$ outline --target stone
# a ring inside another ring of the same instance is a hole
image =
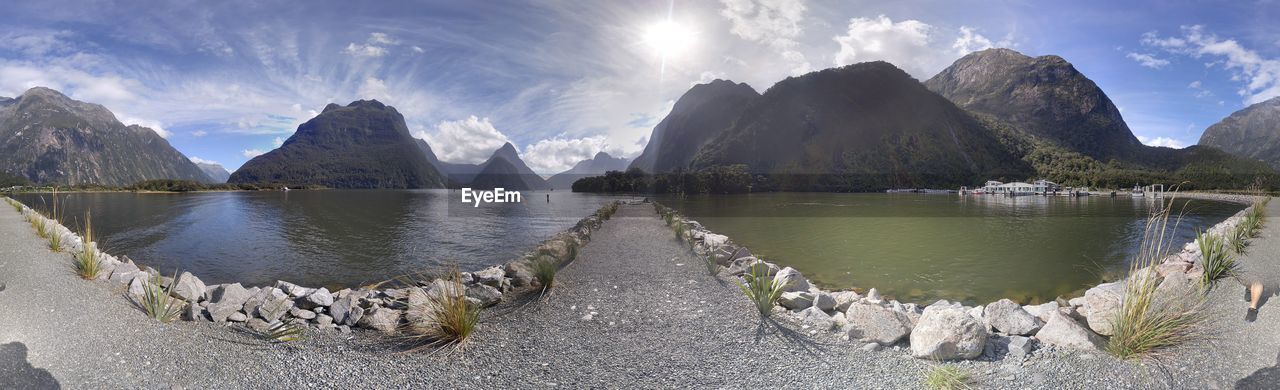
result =
[[[477,283],[488,285],[493,287],[500,288],[503,281],[506,277],[505,271],[501,267],[494,266],[475,272],[472,274]]]
[[[1026,311],[1023,307],[1008,299],[1002,299],[986,306],[982,319],[988,325],[998,331],[1011,335],[1031,335],[1038,331],[1042,325],[1041,320]]]
[[[878,343],[882,345],[892,345],[908,335],[912,332],[911,322],[906,314],[876,305],[870,304],[856,303],[849,306],[844,314],[846,324],[845,331],[851,340],[863,340]]]
[[[771,278],[775,276],[779,269],[776,265],[766,262],[755,257],[743,257],[733,261],[728,268],[728,273],[733,276],[754,275],[758,274]]]
[[[1084,305],[1085,301],[1084,297],[1075,297],[1077,298],[1072,298],[1068,301],[1071,306],[1076,307],[1081,307]]]
[[[970,316],[963,307],[945,306],[931,306],[925,309],[917,325],[910,333],[911,353],[913,357],[926,359],[941,360],[972,359],[983,354],[989,335],[984,324]]]
[[[1088,326],[1095,332],[1104,336],[1110,336],[1112,332],[1112,321],[1120,309],[1122,298],[1125,292],[1126,284],[1121,282],[1103,283],[1086,290],[1082,314],[1086,315]]]
[[[480,284],[479,284],[466,287],[466,296],[469,298],[473,298],[478,302],[481,307],[489,307],[499,302],[502,297],[502,293],[496,288],[488,285]]]
[[[806,292],[783,292],[780,296],[777,301],[778,304],[790,310],[796,311],[805,309],[811,307],[813,303],[813,294]]]
[[[1193,265],[1192,263],[1184,261],[1175,261],[1158,265],[1156,268],[1157,273],[1162,277],[1166,277],[1171,274],[1184,274],[1192,269]]]
[[[122,263],[112,270],[110,280],[113,282],[121,284],[129,284],[130,281],[142,271],[131,260]]]
[[[1183,274],[1177,273],[1172,273],[1165,276],[1156,289],[1156,302],[1163,304],[1175,304],[1188,301],[1193,298],[1190,297],[1197,292],[1197,288],[1190,279]]]
[[[186,301],[193,302],[197,301],[202,298],[207,288],[205,284],[198,278],[189,272],[183,272],[176,280],[170,292],[172,296]]]
[[[879,351],[883,348],[881,344],[877,343],[868,343],[863,345],[860,349],[866,352],[872,352]]]
[[[329,307],[329,312],[335,323],[351,325],[356,323],[359,319],[358,317],[351,321],[348,321],[348,317],[354,309],[359,308],[358,303],[359,299],[354,292],[344,297],[335,300],[334,304]]]
[[[985,308],[983,305],[979,305],[972,308],[968,310],[968,314],[976,319],[985,321]]]
[[[334,301],[334,298],[327,288],[320,288],[316,289],[300,299],[297,300],[297,305],[303,308],[308,309],[319,307],[326,307],[332,305]]]
[[[1034,342],[1030,337],[1018,336],[1010,336],[1008,342],[1007,347],[1008,351],[1006,355],[1020,358],[1028,355],[1034,350]]]
[[[226,322],[232,314],[240,312],[244,304],[250,296],[249,292],[239,283],[224,285],[214,292],[210,305],[208,308],[212,320],[219,323]]]
[[[252,294],[249,299],[247,299],[243,306],[243,311],[251,317],[260,316],[259,311],[260,306],[273,295],[273,291],[278,291],[281,296],[285,294],[280,290],[272,287],[259,289],[256,293]]]
[[[295,303],[292,299],[281,290],[275,289],[271,289],[271,294],[262,304],[258,309],[258,315],[268,321],[276,321],[280,319],[294,307]]]
[[[831,329],[834,327],[835,323],[831,316],[815,306],[803,310],[798,313],[801,323],[818,330],[826,331]]]
[[[871,288],[867,293],[866,298],[865,296],[866,301],[871,303],[878,304],[884,301],[882,297],[876,288]]]
[[[1049,320],[1035,336],[1042,343],[1067,348],[1089,350],[1100,350],[1104,343],[1103,339],[1084,326],[1063,314],[1054,311],[1049,314]]]
[[[132,297],[139,299],[145,294],[145,286],[149,283],[150,277],[144,273],[143,274],[137,275],[129,282],[128,294]]]
[[[244,322],[248,320],[248,316],[242,312],[236,311],[228,316],[225,321],[238,322]]]
[[[833,311],[836,305],[836,300],[832,295],[825,293],[819,293],[814,296],[813,303],[813,307],[817,308],[824,311]]]
[[[856,292],[850,291],[841,291],[833,294],[836,301],[836,305],[835,310],[843,312],[846,311],[849,306],[857,302],[861,297]]]
[[[1047,316],[1050,311],[1057,311],[1061,306],[1056,301],[1052,301],[1037,305],[1026,305],[1022,307],[1025,311],[1039,319],[1043,322],[1047,321]]]
[[[431,299],[426,290],[420,287],[414,287],[409,289],[406,298],[407,303],[411,308],[429,303]]]
[[[325,327],[332,326],[334,322],[333,317],[325,314],[319,314],[315,317],[314,322],[321,327]]]
[[[385,334],[394,334],[398,327],[400,318],[402,314],[401,311],[387,308],[378,307],[373,309],[364,315],[357,323],[361,326],[377,330]]]
[[[263,319],[254,317],[256,318],[251,318],[246,321],[246,326],[252,330],[261,333],[266,333],[270,332],[271,324]]]
[[[810,287],[808,282],[799,271],[789,267],[787,267],[777,272],[773,279],[775,283],[781,283],[784,287],[781,289],[786,292],[795,292],[808,291]]]
[[[288,282],[282,281],[277,281],[275,287],[283,291],[294,298],[300,298],[306,296],[314,290]]]
[[[209,317],[206,317],[204,308],[198,305],[193,304],[189,304],[185,307],[184,314],[184,319],[188,321],[207,321]]]
[[[289,309],[288,313],[292,316],[296,318],[300,318],[306,320],[310,320],[316,318],[317,314],[315,312],[297,307]]]
[[[531,265],[526,261],[514,261],[507,263],[505,268],[506,276],[511,279],[513,286],[518,287],[533,286],[536,281]]]

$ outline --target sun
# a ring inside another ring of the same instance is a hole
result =
[[[664,58],[668,58],[680,54],[690,46],[694,38],[693,32],[685,26],[670,20],[664,20],[649,26],[646,30],[643,37],[644,43]]]

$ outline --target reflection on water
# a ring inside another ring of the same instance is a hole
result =
[[[616,197],[564,192],[525,192],[525,202],[515,204],[461,205],[457,191],[433,190],[391,191],[336,191],[238,192],[178,194],[86,193],[60,195],[67,226],[77,230],[85,212],[92,210],[94,229],[107,253],[125,255],[168,274],[176,270],[191,271],[209,283],[242,282],[261,285],[286,280],[307,285],[355,285],[383,280],[398,275],[432,270],[455,263],[465,271],[513,259],[539,242],[567,228]],[[50,195],[17,195],[23,203],[42,209],[51,202]]]
[[[1123,271],[1137,248],[1147,216],[1163,204],[1150,199],[1117,197],[1016,197],[897,194],[827,194],[773,193],[662,200],[712,229],[748,246],[756,254],[796,268],[825,288],[872,287],[902,300],[925,303],[938,299],[959,299],[971,303],[986,303],[1000,298],[1039,301],[1069,294],[1100,281],[1101,275]],[[1186,210],[1175,236],[1178,246],[1193,239],[1195,228],[1212,226],[1244,207],[1230,203],[1197,200],[1176,202],[1175,211]]]

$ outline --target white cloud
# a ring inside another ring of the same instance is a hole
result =
[[[1007,35],[1000,41],[994,42],[976,31],[978,29],[967,26],[960,26],[960,36],[955,39],[951,47],[956,55],[963,56],[973,52],[998,47],[1010,48],[1015,46],[1012,38],[1012,34]]]
[[[277,148],[281,147],[285,141],[284,138],[280,137],[275,137],[272,142],[273,146]]]
[[[149,128],[162,138],[168,139],[172,134],[168,131],[167,131],[161,123],[157,121],[137,118],[130,117],[123,114],[117,114],[117,117],[120,122],[129,125],[136,125]]]
[[[1137,62],[1142,66],[1154,69],[1161,69],[1171,63],[1167,60],[1155,57],[1149,54],[1130,52],[1125,55],[1126,57]]]
[[[604,136],[599,136],[571,139],[558,136],[553,138],[541,140],[533,144],[527,145],[524,149],[522,158],[534,171],[543,174],[552,174],[562,172],[570,168],[577,163],[583,160],[592,158],[596,153],[607,150],[608,146]]]
[[[208,132],[204,130],[203,130],[192,131],[191,135],[195,137],[203,137],[208,134]]]
[[[365,44],[349,43],[347,47],[342,51],[347,54],[356,57],[380,57],[387,54],[386,48],[374,45]]]
[[[1280,95],[1280,59],[1265,57],[1257,51],[1246,48],[1234,39],[1224,39],[1206,31],[1202,25],[1182,26],[1181,36],[1161,38],[1156,32],[1144,33],[1140,41],[1145,45],[1162,49],[1170,53],[1185,55],[1198,59],[1205,56],[1218,57],[1217,61],[1210,61],[1206,66],[1220,62],[1224,69],[1232,72],[1231,80],[1241,83],[1237,93],[1244,98],[1244,104],[1254,104]]]
[[[923,79],[929,77],[942,67],[938,52],[930,46],[932,40],[930,34],[934,29],[931,25],[915,20],[894,21],[883,15],[873,18],[854,18],[849,21],[847,35],[833,37],[841,47],[834,59],[835,65],[841,66],[859,62],[882,60],[892,63],[918,78]]]
[[[412,46],[411,48],[414,52],[419,53],[424,53],[425,50],[422,48],[418,46]]]
[[[265,151],[258,149],[245,149],[240,153],[246,158],[253,158],[261,155],[266,153]]]
[[[699,75],[699,79],[696,81],[691,83],[692,85],[709,83],[717,79],[729,79],[726,73],[722,72],[704,71]]]
[[[1177,149],[1185,148],[1186,143],[1169,137],[1153,137],[1137,136],[1140,142],[1148,146],[1167,147]]]
[[[475,116],[471,116],[466,119],[453,121],[442,121],[437,124],[433,133],[419,131],[415,136],[425,139],[429,144],[438,158],[444,161],[454,163],[481,163],[490,157],[495,150],[510,142],[509,138],[494,127],[488,118],[479,118]]]
[[[393,45],[398,43],[398,41],[388,35],[389,34],[378,32],[372,32],[370,36],[367,41],[369,44],[388,45]]]
[[[795,40],[803,34],[803,29],[800,24],[804,19],[805,5],[798,0],[721,0],[723,7],[719,14],[731,22],[730,32],[743,39],[768,45],[792,66],[791,74],[796,75],[810,72],[812,68],[804,54],[797,50],[799,43]]]
[[[383,80],[372,77],[367,77],[362,83],[358,89],[357,92],[361,99],[375,99],[383,102],[387,102],[391,100],[388,88]]]
[[[220,165],[218,162],[210,160],[203,159],[199,157],[194,156],[190,156],[189,160],[197,164],[213,164]]]

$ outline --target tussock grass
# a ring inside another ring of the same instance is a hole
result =
[[[1243,254],[1245,249],[1248,245],[1248,240],[1251,238],[1248,227],[1242,223],[1235,226],[1227,235],[1227,244],[1236,255]]]
[[[409,307],[411,321],[407,325],[406,333],[421,345],[413,350],[426,348],[461,347],[467,342],[478,324],[480,309],[466,299],[464,286],[461,280],[461,274],[453,268],[444,279],[443,291],[432,292],[425,303]]]
[[[23,209],[23,205],[19,202],[10,198],[6,198],[6,200],[15,210],[17,212],[21,213]]]
[[[761,316],[769,316],[772,312],[773,306],[786,288],[786,284],[771,277],[769,277],[767,268],[760,266],[753,266],[750,273],[743,276],[738,282],[739,287],[742,292],[755,306]]]
[[[278,320],[271,323],[267,331],[259,334],[264,340],[273,343],[285,343],[297,341],[305,338],[304,330],[306,326],[292,322],[283,322]]]
[[[91,214],[87,212],[85,216],[84,229],[82,236],[83,240],[83,247],[81,251],[74,256],[73,261],[74,268],[79,276],[84,279],[89,280],[96,279],[102,271],[98,256],[97,245],[94,241],[91,219]]]
[[[1184,296],[1172,296],[1157,289],[1162,280],[1151,273],[1142,271],[1150,266],[1160,264],[1163,258],[1175,247],[1172,234],[1181,220],[1181,214],[1171,227],[1170,222],[1172,202],[1148,218],[1138,257],[1131,263],[1131,277],[1126,284],[1120,306],[1112,320],[1113,333],[1104,350],[1119,358],[1126,360],[1156,360],[1168,351],[1200,341],[1208,337],[1206,323],[1208,318],[1203,309],[1206,303],[1204,294],[1192,292]]]
[[[1201,281],[1202,285],[1209,286],[1217,280],[1234,274],[1238,265],[1235,260],[1227,250],[1226,241],[1223,237],[1204,232],[1200,232],[1196,241],[1202,256],[1202,263],[1204,270]]]
[[[939,365],[929,370],[925,377],[925,387],[932,390],[958,390],[971,389],[971,378],[969,374],[959,367],[952,365]]]
[[[703,261],[709,275],[714,276],[718,274],[719,270],[719,266],[716,262],[714,254],[704,256]]]
[[[176,282],[167,288],[163,286],[163,281],[161,275],[152,275],[148,282],[143,287],[143,293],[141,300],[138,304],[149,317],[162,323],[168,323],[179,317],[186,303],[178,299],[171,296],[171,291],[176,283],[177,274],[175,271],[174,278]]]
[[[676,239],[683,242],[686,238],[686,233],[688,232],[688,228],[686,224],[682,222],[678,222],[673,228]]]
[[[37,235],[41,238],[47,238],[49,235],[48,227],[45,219],[39,216],[34,216],[30,218],[32,227],[34,228]]]
[[[55,230],[49,237],[49,248],[54,252],[61,252],[63,248],[62,243],[62,236],[59,231]]]
[[[556,260],[552,256],[543,255],[535,258],[532,264],[532,270],[535,277],[541,286],[542,292],[544,295],[554,287],[556,275],[558,271],[558,265]]]

